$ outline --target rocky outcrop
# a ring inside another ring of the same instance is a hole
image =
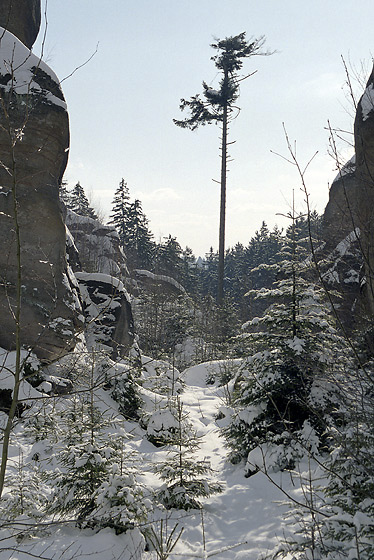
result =
[[[334,251],[335,247],[354,230],[358,225],[357,190],[356,168],[354,155],[338,173],[331,186],[329,194],[329,201],[324,212],[322,228],[324,240],[326,244],[327,252]]]
[[[66,166],[69,143],[69,122],[64,98],[56,75],[8,31],[1,31],[0,48],[0,93],[2,104],[0,111],[0,215],[0,313],[1,317],[0,346],[10,350],[15,346],[15,312],[17,305],[17,285],[21,286],[21,344],[32,349],[38,357],[45,361],[50,361],[63,355],[74,347],[76,330],[82,325],[71,275],[66,261],[65,242],[65,228],[58,198],[59,184]],[[29,8],[33,2],[27,2]]]
[[[374,317],[374,69],[357,107],[354,129],[355,145],[355,155],[341,170],[331,186],[329,198],[323,221],[323,236],[326,246],[326,253],[332,263],[326,274],[328,285],[339,291],[341,295],[340,311],[341,317],[346,327],[352,328],[357,320],[361,323],[368,320],[370,324]],[[340,249],[347,246],[346,240],[350,240],[349,250],[342,255]]]
[[[365,295],[367,302],[367,309],[370,317],[374,318],[374,69],[370,76],[365,90],[358,104],[354,128],[355,140],[356,164],[356,178],[358,185],[357,194],[358,216],[358,222],[361,232],[361,244],[366,276]]]
[[[134,327],[132,311],[129,297],[124,287],[124,282],[127,278],[128,274],[125,255],[121,247],[118,234],[112,226],[105,226],[97,220],[77,214],[70,210],[66,210],[67,248],[69,260],[78,282],[85,320],[85,334],[87,345],[90,350],[99,348],[109,353],[113,359],[126,356],[134,342]]]
[[[99,349],[110,353],[112,359],[127,356],[134,341],[134,326],[130,300],[122,282],[110,275],[99,273],[76,272],[76,276],[79,283],[83,304],[83,308],[86,318],[86,325],[85,332],[88,349]]]
[[[83,270],[86,272],[98,272],[116,277],[122,281],[128,276],[128,272],[126,264],[126,257],[120,245],[120,240],[117,232],[114,227],[103,225],[97,220],[85,216],[81,216],[70,210],[66,210],[66,215],[65,222],[74,240],[74,242],[79,254],[79,264],[76,269],[72,264],[74,270]]]
[[[357,327],[357,320],[362,314],[362,258],[360,250],[360,230],[358,226],[358,183],[356,175],[355,155],[339,172],[331,186],[329,196],[329,201],[324,212],[322,226],[322,232],[324,243],[324,264],[321,268],[325,285],[332,294],[339,294],[334,303],[335,311],[347,332],[351,332]]]
[[[179,295],[187,293],[184,287],[172,277],[164,275],[155,274],[147,270],[135,269],[134,274],[136,285],[142,289],[151,293],[157,292],[166,295]]]
[[[0,3],[0,26],[12,33],[25,45],[30,49],[36,40],[39,30],[41,21],[41,9],[40,0],[2,0]]]

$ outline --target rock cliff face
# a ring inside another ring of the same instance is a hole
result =
[[[132,311],[129,297],[124,287],[124,282],[128,275],[125,256],[121,248],[118,234],[113,227],[104,225],[96,220],[79,215],[67,209],[66,216],[66,224],[68,228],[68,245],[69,261],[77,279],[86,323],[85,334],[88,349],[100,348],[110,353],[113,359],[126,356],[134,342],[134,327]]]
[[[98,272],[111,275],[116,277],[122,281],[128,276],[128,272],[126,264],[126,257],[120,245],[120,240],[117,232],[114,227],[103,225],[97,220],[87,217],[81,216],[70,210],[67,210],[66,215],[65,222],[73,238],[79,254],[79,259],[80,265],[85,272]]]
[[[367,307],[370,317],[374,318],[374,69],[367,83],[365,91],[360,100],[357,109],[354,131],[355,137],[356,167],[356,178],[358,185],[357,195],[358,215],[358,223],[361,233],[361,242],[365,271],[366,282],[365,287],[365,295],[367,302]]]
[[[41,11],[40,0],[2,0],[0,3],[0,26],[4,28],[13,34],[25,45],[26,45],[30,50],[35,41],[39,31],[41,20]]]
[[[112,359],[127,356],[134,341],[134,326],[131,306],[129,297],[121,281],[114,277],[106,274],[77,272],[76,276],[79,284],[83,305],[83,309],[87,322],[85,330],[86,341],[88,349],[102,350],[110,354]]]
[[[62,355],[74,347],[76,330],[81,324],[74,288],[66,261],[65,244],[65,228],[58,200],[59,184],[66,165],[69,143],[69,124],[65,101],[57,78],[47,65],[30,53],[27,47],[12,34],[0,29],[0,95],[1,99],[0,118],[0,225],[0,314],[1,318],[0,345],[7,349],[13,349],[15,339],[15,313],[17,305],[17,285],[21,288],[22,305],[21,310],[21,341],[24,346],[32,348],[41,360],[50,361]],[[8,27],[19,33],[23,39],[29,16],[37,27],[38,16],[30,17],[34,9],[40,14],[39,2],[12,2],[12,8],[17,7],[18,18],[10,18]],[[2,2],[1,6],[3,17],[9,2]]]
[[[118,235],[114,229],[68,211],[66,221],[71,231],[67,230],[64,218],[66,213],[59,200],[59,188],[66,165],[69,147],[69,124],[66,104],[57,78],[51,69],[29,51],[38,33],[40,22],[40,0],[5,0],[0,3],[0,81],[0,244],[0,346],[6,350],[14,350],[18,334],[22,346],[31,350],[38,358],[47,363],[63,356],[73,349],[80,334],[84,331],[89,349],[99,347],[111,353],[113,358],[126,355],[134,341],[133,323],[130,303],[123,282],[127,275],[126,258],[120,247]]]
[[[328,274],[328,282],[338,288],[343,297],[342,307],[342,318],[347,327],[352,327],[353,319],[373,321],[374,315],[374,69],[357,107],[354,129],[355,145],[355,156],[344,166],[331,186],[329,200],[324,216],[323,227],[323,235],[326,245],[326,253],[337,256],[337,250],[345,244],[345,240],[350,239],[349,252],[339,256],[337,265],[333,264],[334,275]]]
[[[355,155],[340,171],[334,180],[331,186],[329,196],[329,201],[326,207],[323,218],[323,225],[324,239],[326,243],[328,252],[333,251],[338,244],[358,226],[357,219],[357,193],[358,189],[357,187]]]

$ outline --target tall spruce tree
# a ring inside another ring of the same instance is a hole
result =
[[[138,268],[151,268],[154,256],[155,246],[153,239],[153,235],[148,226],[148,220],[144,214],[142,208],[141,200],[135,199],[135,201],[129,205],[128,212],[126,243],[125,247],[129,263],[130,266]]]
[[[124,248],[127,241],[129,214],[129,209],[130,205],[129,200],[130,199],[128,186],[124,179],[122,178],[116,191],[112,203],[112,211],[110,215],[110,219],[109,224],[114,225],[119,235],[122,248]]]
[[[79,180],[73,189],[70,194],[70,203],[69,208],[75,212],[76,214],[94,219],[97,219],[97,215],[93,209],[90,205],[87,197],[82,186],[81,186]]]
[[[218,91],[212,88],[203,81],[203,98],[198,94],[190,98],[190,100],[181,99],[180,110],[190,110],[190,117],[183,120],[174,119],[174,123],[178,126],[195,130],[201,125],[222,123],[221,154],[221,178],[220,183],[221,187],[220,210],[218,278],[217,299],[219,305],[223,304],[224,290],[225,227],[226,207],[226,188],[228,153],[228,134],[229,124],[238,114],[236,103],[239,97],[241,82],[252,74],[243,77],[239,75],[244,59],[257,55],[267,55],[271,53],[262,51],[264,37],[247,42],[245,31],[237,36],[233,36],[217,41],[210,46],[219,53],[212,57],[216,67],[222,75]]]
[[[180,273],[182,266],[182,257],[183,251],[177,239],[169,234],[169,235],[164,237],[162,242],[157,245],[156,250],[155,262],[156,272],[169,275],[178,280],[180,279]]]

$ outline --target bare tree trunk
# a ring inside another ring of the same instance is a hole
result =
[[[9,135],[12,157],[12,180],[13,214],[16,243],[17,275],[16,286],[16,296],[15,307],[12,311],[15,324],[15,348],[16,356],[14,376],[14,385],[11,404],[6,425],[4,430],[0,470],[0,499],[4,488],[6,470],[8,458],[10,439],[13,423],[17,410],[22,369],[21,358],[20,322],[21,320],[21,287],[22,283],[21,270],[21,248],[20,231],[18,219],[17,183],[16,170],[16,164],[14,154],[14,145],[11,135],[11,128],[9,127]]]
[[[224,296],[224,271],[225,249],[225,228],[226,206],[226,192],[227,170],[227,144],[228,122],[228,107],[226,103],[223,113],[222,138],[221,149],[221,188],[220,211],[219,240],[219,251],[218,274],[217,301],[218,305],[222,307]]]

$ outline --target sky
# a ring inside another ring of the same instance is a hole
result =
[[[43,58],[59,77],[67,101],[70,121],[71,147],[65,178],[71,188],[79,181],[95,205],[108,219],[115,190],[122,178],[128,183],[131,199],[140,198],[156,242],[169,235],[176,236],[182,247],[190,246],[198,257],[218,247],[219,193],[220,161],[219,156],[220,128],[214,125],[202,127],[193,132],[175,126],[172,119],[185,116],[179,110],[179,101],[201,92],[203,80],[213,87],[218,84],[219,76],[211,58],[214,53],[210,45],[214,40],[246,32],[247,39],[265,36],[265,48],[275,52],[270,56],[258,56],[245,61],[242,73],[257,72],[242,83],[239,104],[241,112],[231,126],[229,134],[231,162],[228,173],[226,247],[242,242],[245,246],[264,220],[272,230],[275,224],[285,227],[294,196],[296,210],[302,212],[306,208],[297,169],[283,158],[288,158],[285,128],[302,168],[318,152],[309,166],[305,178],[312,208],[322,212],[328,200],[329,188],[337,172],[336,162],[329,154],[329,127],[352,131],[355,111],[348,91],[343,59],[349,69],[355,94],[360,96],[372,66],[372,0],[309,0],[170,0],[110,0],[47,0],[42,0],[47,18],[33,51],[39,55],[44,31]],[[337,140],[342,159],[349,159],[354,151],[347,141],[353,138],[349,133],[343,141]]]

